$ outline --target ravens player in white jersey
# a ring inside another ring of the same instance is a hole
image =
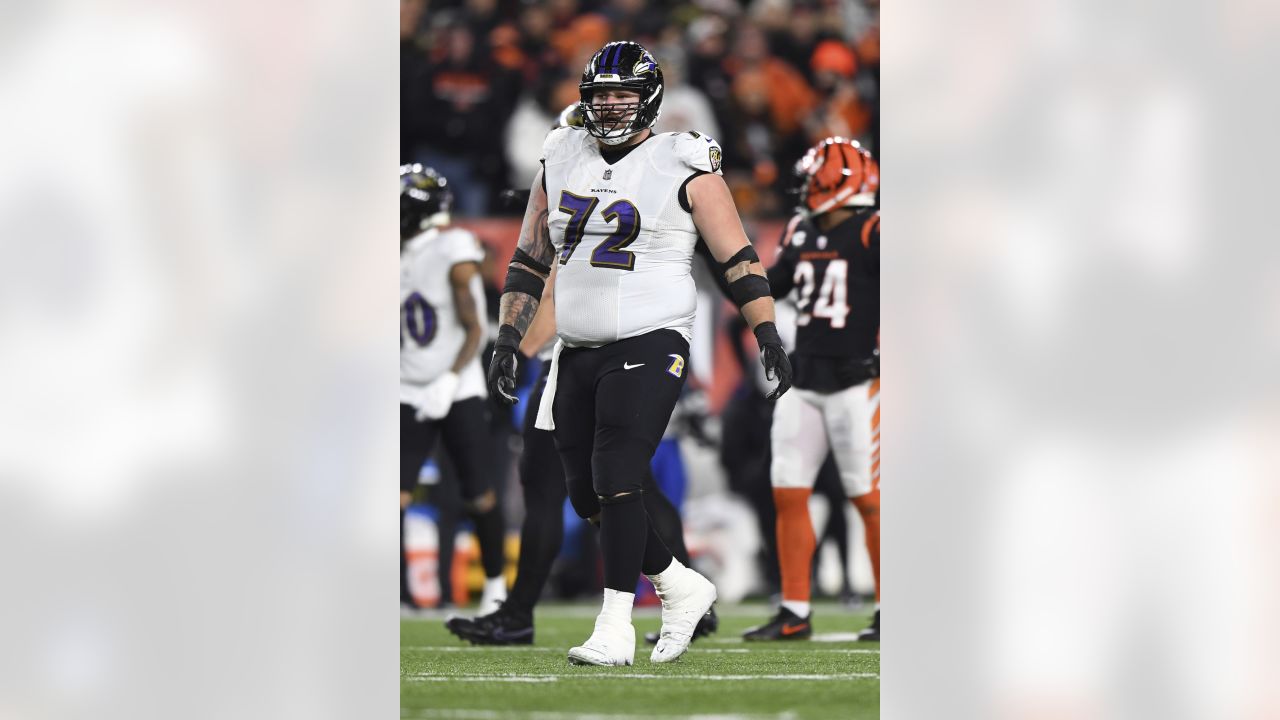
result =
[[[570,663],[601,665],[631,665],[637,640],[631,618],[637,575],[643,570],[653,583],[662,602],[662,628],[650,660],[668,663],[686,652],[696,624],[716,599],[714,585],[676,560],[654,532],[641,502],[646,470],[683,386],[696,299],[690,264],[700,234],[721,266],[734,298],[757,336],[767,374],[780,380],[774,398],[789,389],[791,369],[775,325],[773,303],[765,273],[747,239],[728,188],[720,175],[721,149],[715,141],[695,132],[653,134],[663,92],[662,72],[651,54],[635,42],[610,42],[594,54],[583,73],[579,91],[586,127],[556,129],[543,144],[543,167],[535,179],[501,302],[499,337],[489,372],[490,390],[507,402],[515,402],[516,352],[536,311],[553,262],[558,269],[555,285],[557,345],[537,423],[553,430],[570,493],[594,493],[601,507],[601,545],[606,570],[603,608],[587,641],[569,651]]]
[[[863,640],[879,640],[879,465],[878,454],[879,396],[879,213],[876,198],[879,188],[879,169],[869,153],[854,141],[832,136],[812,148],[796,165],[800,192],[798,212],[786,227],[777,262],[767,272],[775,298],[797,292],[796,346],[791,358],[795,371],[795,391],[778,401],[773,417],[771,478],[777,515],[777,544],[782,583],[782,604],[774,619],[743,634],[746,640],[802,640],[811,636],[810,581],[815,542],[807,504],[817,475],[828,453],[833,453],[845,492],[861,515],[876,584],[877,608],[873,624],[858,636]]]
[[[415,164],[400,167],[401,239],[400,321],[401,532],[401,602],[410,607],[414,604],[407,587],[403,530],[404,514],[422,467],[434,449],[437,438],[441,438],[462,486],[466,510],[474,524],[486,577],[480,611],[491,612],[507,594],[502,569],[504,524],[487,465],[486,387],[477,352],[484,334],[484,299],[479,268],[484,253],[474,235],[461,228],[449,227],[452,195],[446,179],[432,169]]]
[[[535,427],[535,411],[525,413],[522,433],[524,442],[519,462],[519,476],[526,513],[522,524],[517,574],[508,597],[496,612],[471,618],[455,617],[446,620],[446,628],[461,639],[480,645],[518,645],[534,643],[534,611],[563,540],[564,528],[562,508],[567,495],[564,472],[551,432]],[[554,267],[546,283],[538,311],[522,339],[520,360],[539,357],[543,360],[541,375],[528,399],[529,407],[537,408],[544,393],[555,338]],[[690,561],[683,539],[683,524],[678,510],[658,487],[651,473],[646,473],[642,501],[655,533],[682,564]],[[595,523],[599,523],[600,505],[594,492],[574,493],[573,505],[577,513]],[[580,106],[576,102],[561,113],[556,126],[583,126]],[[713,609],[699,620],[694,632],[694,639],[714,632],[719,623]],[[656,644],[660,633],[646,633],[646,640]]]

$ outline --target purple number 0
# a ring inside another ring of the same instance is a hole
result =
[[[434,309],[425,299],[422,295],[415,291],[404,300],[401,313],[403,321],[402,327],[419,347],[425,347],[433,340],[436,330],[436,314]],[[401,339],[402,346],[404,341],[402,332]]]
[[[591,266],[629,270],[634,270],[635,254],[624,249],[637,239],[640,229],[640,216],[636,207],[629,200],[618,200],[606,207],[602,212],[605,222],[618,222],[617,228],[594,248],[590,260]],[[560,264],[566,264],[584,237],[588,219],[599,202],[599,198],[579,196],[563,190],[558,209],[570,216],[566,229],[564,246],[560,258]]]

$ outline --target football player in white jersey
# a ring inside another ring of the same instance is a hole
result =
[[[534,643],[534,611],[564,538],[563,505],[568,494],[563,468],[551,432],[535,427],[535,411],[525,412],[522,431],[523,445],[519,461],[519,476],[525,509],[521,530],[517,573],[507,598],[496,612],[471,618],[454,616],[446,621],[446,628],[461,639],[480,645],[513,645]],[[520,360],[541,358],[541,374],[528,399],[528,407],[537,408],[543,395],[555,340],[554,267],[545,285],[538,312],[523,336]],[[679,511],[659,488],[651,473],[646,473],[642,500],[652,528],[678,561],[688,563],[690,558],[683,539],[683,525]],[[599,522],[600,506],[595,492],[575,493],[572,501],[575,512],[595,523]],[[562,112],[555,127],[583,125],[579,103],[574,103]],[[695,639],[715,631],[719,621],[712,609],[700,619],[694,630]],[[646,634],[646,640],[656,643],[659,638],[657,632]]]
[[[479,268],[484,253],[474,235],[464,229],[449,227],[452,195],[446,179],[431,169],[415,164],[400,167],[401,239],[400,342],[401,392],[401,602],[409,607],[416,605],[408,592],[403,532],[404,514],[422,467],[440,436],[459,477],[467,512],[474,524],[486,577],[479,610],[493,612],[507,595],[503,569],[504,523],[488,469],[486,389],[478,352],[484,333],[484,298]]]
[[[662,74],[651,54],[635,42],[608,42],[585,67],[579,89],[586,127],[553,130],[543,144],[543,168],[535,177],[520,237],[508,273],[499,313],[501,327],[489,373],[490,391],[513,404],[518,346],[537,309],[552,263],[558,264],[555,285],[557,344],[539,415],[539,426],[552,429],[570,493],[595,493],[601,508],[601,542],[605,567],[604,604],[589,640],[569,651],[570,663],[600,665],[632,665],[636,640],[631,618],[636,578],[643,569],[662,599],[662,628],[650,660],[669,663],[686,652],[696,624],[716,599],[714,585],[676,560],[653,531],[641,501],[644,475],[683,386],[696,299],[690,264],[698,236],[703,238],[728,281],[732,296],[756,334],[767,375],[780,381],[773,398],[789,389],[791,369],[776,328],[768,279],[746,236],[729,191],[720,174],[721,150],[716,141],[695,132],[653,134],[663,92]]]

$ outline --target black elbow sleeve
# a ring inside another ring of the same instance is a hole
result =
[[[765,277],[754,274],[747,274],[732,282],[729,286],[732,298],[736,305],[740,308],[752,301],[760,298],[771,297],[770,286],[768,281]]]
[[[751,263],[756,263],[760,262],[759,256],[751,245],[746,245],[727,261],[721,264],[721,272],[727,273],[734,268],[744,262]]]
[[[729,284],[730,296],[739,308],[752,301],[761,297],[770,297],[770,283],[765,277],[751,273],[749,269],[750,264],[759,262],[759,258],[752,245],[746,245],[720,266],[721,270]]]
[[[548,265],[537,260],[523,250],[517,247],[513,254],[512,261],[523,265],[545,275],[549,275],[552,269]]]
[[[545,283],[543,278],[521,267],[511,266],[508,270],[503,290],[504,293],[523,293],[531,296],[536,300],[540,301]]]

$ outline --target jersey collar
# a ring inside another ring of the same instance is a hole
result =
[[[613,165],[655,136],[650,128],[649,134],[642,140],[638,143],[621,148],[603,147],[596,145],[600,155],[608,165]]]

